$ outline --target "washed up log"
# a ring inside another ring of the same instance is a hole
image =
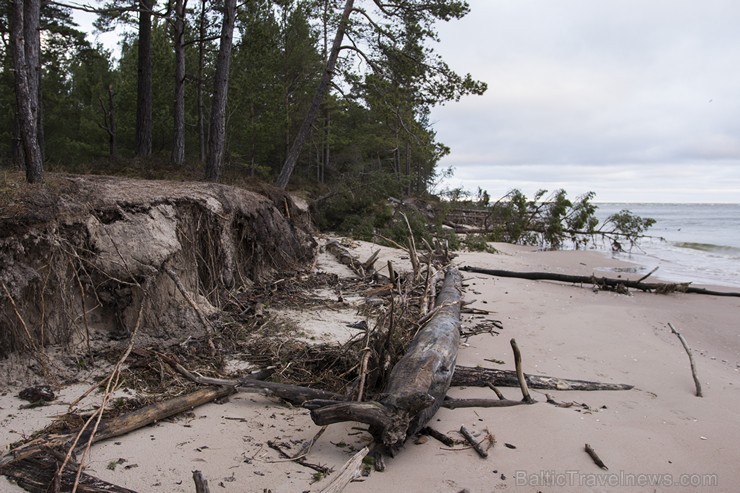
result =
[[[71,491],[77,471],[77,467],[70,467],[65,470],[56,486],[52,483],[61,461],[52,455],[47,454],[21,460],[13,463],[11,468],[4,468],[1,473],[14,480],[20,487],[32,493],[46,493],[50,491]],[[112,484],[89,475],[83,472],[80,477],[76,491],[80,493],[136,493],[135,491]]]
[[[367,261],[362,262],[356,258],[345,248],[341,246],[337,240],[331,240],[325,244],[325,250],[332,254],[342,264],[350,268],[355,274],[364,279],[364,278],[372,276],[376,273],[374,266],[379,254],[379,250],[373,253]]]
[[[197,390],[189,394],[147,406],[135,411],[102,421],[94,435],[90,429],[83,432],[75,444],[77,433],[44,435],[12,450],[0,459],[0,473],[23,483],[24,487],[30,491],[46,492],[54,480],[59,465],[69,449],[74,446],[76,452],[84,448],[89,440],[95,443],[131,432],[153,423],[234,393],[235,389],[231,387],[211,387]],[[83,492],[127,492],[131,491],[83,474],[86,486],[77,490]],[[60,491],[69,491],[74,483],[75,473],[66,471],[60,477]],[[70,471],[76,470],[76,466],[71,464]]]
[[[490,384],[503,387],[520,387],[516,371],[497,369],[457,366],[450,386],[475,386],[484,387]],[[613,390],[631,390],[634,385],[606,383],[582,380],[566,379],[555,377],[539,375],[525,374],[525,379],[528,386],[535,389],[558,390],[604,391]]]
[[[592,284],[600,288],[616,290],[627,288],[637,289],[646,292],[655,292],[659,294],[665,294],[675,292],[679,292],[730,297],[740,297],[740,292],[719,291],[693,287],[688,283],[648,283],[623,279],[618,279],[602,277],[573,275],[544,272],[521,272],[493,269],[488,269],[469,266],[463,266],[460,270],[499,277],[516,278],[530,280],[545,280],[580,284],[578,283]]]
[[[442,405],[454,372],[459,340],[461,292],[461,276],[457,268],[448,268],[442,288],[437,298],[435,313],[410,344],[405,355],[392,369],[383,392],[374,401],[356,402],[308,401],[305,406],[311,410],[311,417],[316,424],[325,425],[348,421],[356,421],[370,425],[370,431],[378,442],[384,444],[392,455],[401,447],[407,438],[420,431]]]

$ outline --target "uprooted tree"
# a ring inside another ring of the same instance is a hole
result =
[[[520,190],[514,189],[493,203],[485,191],[479,190],[477,200],[461,200],[466,193],[458,189],[446,193],[452,200],[446,224],[455,228],[458,233],[487,235],[491,241],[499,241],[529,245],[536,245],[546,248],[558,249],[570,242],[576,248],[583,248],[599,239],[607,241],[613,250],[632,249],[656,221],[651,218],[643,218],[635,215],[626,209],[611,215],[601,223],[595,215],[598,206],[592,202],[595,192],[589,192],[573,200],[569,199],[565,190],[560,189],[548,195],[548,190],[540,190],[529,200]]]

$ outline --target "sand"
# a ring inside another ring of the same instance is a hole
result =
[[[625,295],[593,290],[592,286],[498,278],[466,273],[466,298],[474,307],[491,311],[490,316],[464,315],[465,328],[490,318],[502,321],[500,335],[485,334],[471,337],[461,344],[457,364],[514,369],[509,339],[515,338],[522,351],[525,372],[634,385],[634,390],[614,392],[547,391],[558,401],[577,403],[568,408],[548,404],[543,391],[531,390],[537,404],[507,408],[440,410],[430,424],[438,430],[456,438],[461,424],[476,433],[490,432],[497,440],[487,459],[481,459],[471,450],[450,450],[432,438],[419,444],[410,439],[397,457],[387,459],[385,473],[374,472],[347,487],[346,492],[459,492],[616,491],[620,492],[689,491],[736,492],[740,476],[740,299],[690,294],[660,295],[638,292]],[[191,413],[94,446],[87,471],[103,479],[142,492],[193,492],[191,471],[200,469],[214,492],[284,492],[321,491],[328,479],[312,484],[314,471],[280,459],[266,444],[268,440],[293,444],[312,437],[318,430],[305,411],[256,394],[238,394],[222,404],[204,405]],[[541,252],[528,248],[496,244],[500,254],[461,253],[456,264],[499,269],[640,277],[643,273],[637,268],[595,252]],[[21,411],[16,389],[9,387],[0,398],[0,444],[4,447],[41,427],[80,391],[67,388],[55,406]],[[368,441],[368,436],[352,423],[331,425],[306,458],[311,462],[338,468]],[[684,336],[693,350],[705,397],[696,398],[687,355],[667,325],[670,321]],[[496,397],[486,388],[450,389],[452,397]],[[404,260],[404,252],[384,248],[379,265],[392,257],[397,268]],[[609,469],[599,469],[583,449],[586,442],[592,445]],[[317,269],[342,271],[327,256],[321,256]],[[365,259],[376,246],[360,242],[353,252]],[[326,325],[346,323],[345,315],[323,318]],[[0,491],[23,491],[1,478]],[[503,388],[506,397],[521,399],[518,388]],[[500,365],[486,360],[503,360]]]

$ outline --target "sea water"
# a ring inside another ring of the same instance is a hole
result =
[[[672,282],[690,282],[697,284],[740,287],[740,204],[677,204],[655,203],[599,203],[596,215],[601,222],[610,215],[625,209],[638,216],[654,218],[656,222],[646,233],[648,237],[641,239],[631,251],[613,254],[617,258],[640,264],[646,273],[658,266],[653,277]]]

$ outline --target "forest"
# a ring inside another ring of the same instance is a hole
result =
[[[42,180],[44,170],[115,174],[130,169],[144,176],[171,176],[173,172],[200,179],[259,180],[329,194],[371,188],[396,196],[425,193],[435,180],[437,163],[450,149],[437,140],[429,118],[430,109],[469,94],[483,94],[487,84],[454,72],[433,49],[437,36],[434,23],[459,19],[470,12],[466,1],[352,0],[212,0],[112,0],[92,2],[12,1],[2,2],[0,98],[0,163],[25,170],[29,182]],[[93,43],[73,20],[73,8],[96,14],[95,28],[102,32],[115,29],[122,33],[117,52]]]

